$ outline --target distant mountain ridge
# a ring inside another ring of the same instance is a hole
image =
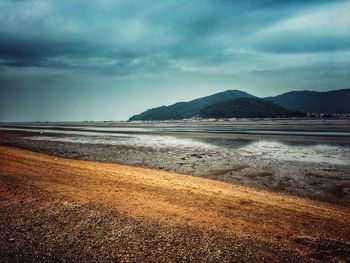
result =
[[[243,97],[254,98],[254,96],[242,91],[236,90],[228,90],[223,92],[218,93],[208,96],[200,98],[187,102],[180,102],[173,104],[169,106],[163,106],[151,109],[148,110],[140,114],[132,116],[129,120],[131,121],[140,120],[176,120],[180,119],[191,118],[199,114],[201,110],[208,106],[212,105],[216,103],[223,102],[229,100]]]
[[[167,106],[163,106],[150,109],[140,114],[132,116],[129,121],[175,120],[197,117],[201,117],[206,118],[210,116],[217,116],[214,118],[226,118],[227,116],[238,117],[248,116],[252,118],[266,116],[280,116],[282,115],[293,116],[291,115],[300,116],[300,112],[313,112],[329,114],[336,113],[350,113],[350,89],[337,90],[325,92],[307,91],[295,91],[289,92],[273,97],[259,98],[243,91],[237,90],[229,90],[186,102],[180,102]],[[254,99],[256,100],[243,100],[233,101],[240,98]],[[271,102],[272,104],[265,102]]]
[[[273,97],[269,97],[265,98],[265,99],[273,102],[287,109],[292,111],[311,112],[323,113],[327,114],[338,113],[350,113],[350,89],[340,89],[342,90],[337,90],[325,92],[307,91],[295,91],[289,92]]]
[[[232,100],[211,105],[205,108],[199,113],[199,117],[206,118],[267,118],[286,117],[291,116],[294,114],[286,109],[270,101],[258,98],[240,98]]]

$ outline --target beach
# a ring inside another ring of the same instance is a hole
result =
[[[149,169],[97,162],[66,159],[14,148],[1,146],[0,157],[0,168],[1,226],[1,253],[2,261],[23,261],[30,256],[31,260],[43,261],[48,260],[81,262],[94,260],[131,262],[174,261],[239,262],[243,261],[257,262],[303,262],[348,260],[350,236],[348,229],[350,221],[350,209],[342,206],[238,186],[212,180]]]
[[[76,1],[0,0],[0,187],[0,262],[105,262],[122,263],[165,262],[222,263],[319,262],[350,263],[350,1],[214,1],[112,1]]]
[[[0,144],[12,146],[67,158],[122,164],[174,172],[186,175],[191,175],[259,189],[282,193],[350,206],[350,137],[345,134],[350,131],[350,122],[346,120],[264,120],[258,121],[242,120],[237,122],[191,123],[186,122],[124,123],[68,123],[12,125],[11,128],[0,127]],[[310,133],[307,135],[299,134],[306,132]]]
[[[0,185],[1,261],[44,261],[48,260],[78,262],[104,261],[111,262],[294,262],[346,262],[350,260],[350,174],[350,153],[349,120],[241,120],[237,122],[191,123],[185,122],[125,123],[44,123],[4,124],[0,126]]]

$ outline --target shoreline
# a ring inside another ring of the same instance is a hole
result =
[[[104,163],[65,159],[14,148],[0,146],[1,176],[1,199],[2,215],[5,211],[16,217],[9,207],[25,209],[28,203],[37,210],[43,203],[54,209],[51,205],[58,206],[65,204],[68,210],[87,205],[97,207],[99,211],[113,211],[126,220],[135,220],[141,224],[159,225],[178,234],[174,229],[183,228],[190,234],[209,236],[209,240],[217,235],[226,236],[224,249],[230,247],[231,252],[227,251],[215,259],[234,258],[233,252],[240,252],[234,245],[248,241],[252,244],[258,243],[263,246],[260,251],[255,245],[245,247],[244,254],[251,249],[256,253],[256,260],[264,258],[266,247],[270,247],[272,255],[264,259],[271,260],[283,257],[303,262],[313,253],[330,259],[347,256],[344,254],[326,255],[321,251],[314,251],[313,245],[319,242],[331,243],[337,239],[339,251],[349,251],[350,234],[347,230],[350,220],[350,209],[316,201],[282,195],[195,177],[181,175],[155,170]],[[206,245],[210,245],[210,249],[214,249],[206,238],[198,243],[194,243],[187,251]],[[135,251],[127,251],[135,257],[142,255],[141,245],[136,245]],[[179,243],[172,251],[178,253],[180,248],[187,250]],[[12,242],[6,241],[2,244],[11,250]],[[19,237],[15,237],[15,243],[20,242]],[[116,246],[124,246],[115,241]],[[6,235],[2,238],[13,238]],[[5,221],[1,224],[11,224]],[[102,222],[102,227],[108,222]],[[103,239],[102,235],[96,239]],[[2,247],[2,254],[6,250]],[[33,249],[28,247],[25,251]],[[39,220],[42,215],[38,214]],[[142,235],[143,239],[148,238]]]
[[[347,138],[316,138],[301,137],[282,136],[283,144],[274,144],[277,136],[244,136],[208,135],[192,134],[192,136],[163,134],[159,135],[144,135],[126,134],[116,137],[98,134],[99,136],[66,134],[44,134],[29,132],[8,132],[0,131],[0,144],[17,147],[47,154],[81,160],[97,161],[135,166],[192,175],[264,190],[284,193],[301,197],[305,197],[326,202],[336,203],[346,206],[350,206],[350,164],[345,163],[349,152],[349,144],[346,142]],[[324,163],[319,161],[317,156],[322,156],[335,163]],[[316,144],[329,144],[331,148],[318,148]],[[265,139],[265,144],[256,143]],[[308,157],[313,162],[305,161]],[[332,156],[333,152],[339,155]]]

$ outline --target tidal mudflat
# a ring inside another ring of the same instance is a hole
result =
[[[89,123],[7,124],[0,127],[0,143],[7,145],[14,146],[58,156],[84,160],[89,160],[131,165],[141,167],[157,169],[207,178],[245,186],[320,200],[350,206],[350,120],[243,120],[234,122],[199,123],[183,122],[135,123]]]

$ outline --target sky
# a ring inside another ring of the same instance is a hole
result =
[[[124,0],[0,0],[0,121],[75,121],[90,120],[95,121],[124,120],[147,109],[180,101],[186,101],[230,89],[239,89],[260,97],[271,96],[294,90],[308,90],[323,91],[350,88],[350,1],[300,0],[250,0]]]

